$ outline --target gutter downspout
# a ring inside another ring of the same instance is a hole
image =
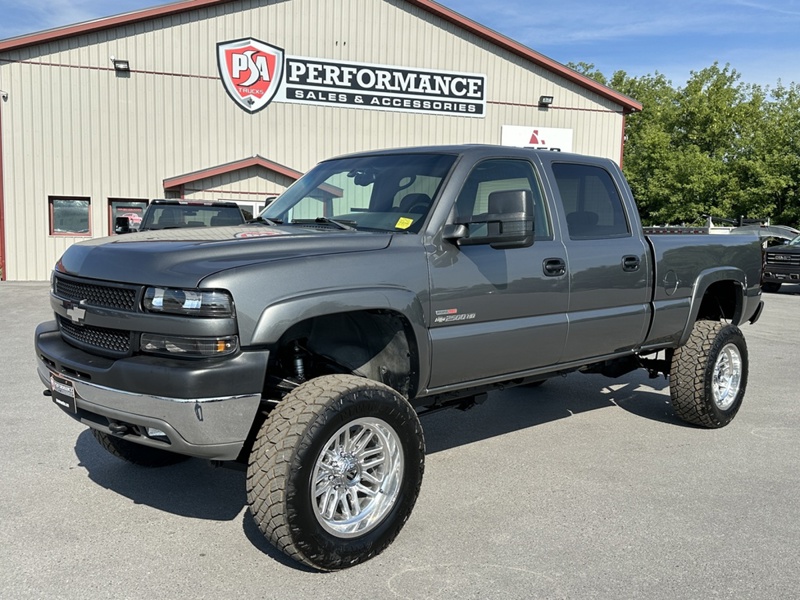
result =
[[[620,155],[619,164],[621,170],[623,167],[624,155],[626,136],[626,123],[627,113],[623,110],[622,119],[622,131],[621,138]]]
[[[5,255],[6,257],[4,211],[5,207],[4,184],[3,162],[4,164],[3,141],[2,116],[2,104],[7,101],[7,94],[0,92],[0,281],[5,281],[7,277]]]

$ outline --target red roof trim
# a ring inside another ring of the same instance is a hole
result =
[[[53,41],[84,34],[162,17],[230,2],[234,0],[183,0],[183,1],[98,19],[21,36],[0,41],[0,51],[10,50]]]
[[[579,73],[497,32],[431,0],[405,0],[411,4],[417,6],[480,37],[497,45],[550,71],[621,105],[627,112],[642,111],[642,104]]]
[[[163,180],[163,186],[165,190],[178,188],[187,184],[225,174],[255,166],[259,166],[277,173],[293,180],[297,180],[303,173],[256,155],[252,157],[174,177]]]
[[[570,69],[559,63],[450,9],[430,0],[405,0],[410,4],[420,8],[519,56],[622,106],[625,112],[633,112],[642,110],[642,105],[638,102]],[[184,1],[95,20],[0,41],[0,51],[10,50],[134,23],[230,2],[234,0],[184,0]]]

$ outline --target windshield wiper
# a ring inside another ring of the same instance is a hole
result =
[[[279,220],[266,218],[259,216],[246,221],[248,224],[263,223],[270,226],[274,226],[283,224],[283,221]]]
[[[296,219],[292,221],[292,224],[314,224],[318,223],[325,224],[330,224],[336,226],[342,230],[357,231],[356,225],[356,221],[343,221],[332,219],[328,217],[318,217],[314,219]]]

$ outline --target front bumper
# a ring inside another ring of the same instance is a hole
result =
[[[762,277],[762,282],[767,283],[800,283],[800,268],[796,267],[792,268],[773,265],[765,265]]]
[[[237,458],[253,425],[260,403],[262,386],[268,358],[268,351],[244,352],[235,357],[212,361],[185,361],[145,356],[115,360],[94,356],[63,342],[54,321],[37,326],[35,337],[38,375],[51,394],[51,375],[55,375],[74,389],[74,409],[58,404],[68,414],[88,426],[145,445],[197,457],[216,460],[232,460]],[[154,429],[164,435],[153,434]]]

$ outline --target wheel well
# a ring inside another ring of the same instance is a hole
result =
[[[727,320],[736,321],[741,313],[742,307],[740,285],[734,281],[728,280],[714,283],[707,288],[702,300],[696,320]]]
[[[387,384],[408,399],[418,388],[418,351],[410,324],[404,316],[396,312],[384,310],[369,310],[324,315],[312,318],[294,325],[282,335],[270,366],[270,374],[298,382],[322,375],[336,373],[351,373]]]

